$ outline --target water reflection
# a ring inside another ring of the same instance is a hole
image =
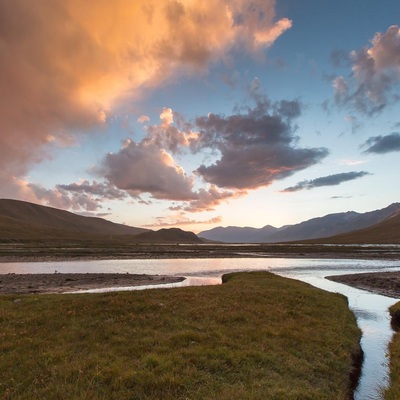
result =
[[[396,299],[378,295],[357,289],[335,282],[324,279],[325,276],[363,272],[371,272],[400,270],[400,261],[386,260],[321,259],[257,258],[229,259],[175,259],[153,260],[110,260],[66,262],[22,263],[12,263],[0,264],[0,273],[52,273],[56,270],[60,273],[122,273],[155,274],[179,276],[186,276],[186,280],[182,282],[163,286],[167,287],[217,284],[221,283],[221,275],[230,272],[260,270],[268,270],[280,275],[304,281],[322,289],[343,294],[348,297],[350,307],[356,315],[358,323],[363,332],[361,344],[364,351],[364,361],[363,370],[359,386],[355,394],[355,400],[374,400],[381,399],[381,388],[388,385],[388,361],[386,357],[387,346],[392,334],[389,318],[388,307],[396,302]],[[134,288],[138,290],[162,287],[159,284]],[[119,291],[132,288],[114,288]]]
[[[73,294],[96,293],[101,293],[123,291],[145,290],[152,289],[161,289],[179,287],[197,286],[218,285],[222,283],[222,279],[219,277],[187,277],[184,281],[179,282],[163,284],[132,286],[118,287],[95,289],[82,290],[70,292],[66,294]]]

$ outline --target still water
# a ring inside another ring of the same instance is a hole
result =
[[[164,285],[171,287],[197,285],[220,284],[222,274],[235,271],[267,270],[283,276],[300,280],[329,291],[340,293],[348,297],[350,307],[355,314],[359,325],[363,333],[361,343],[364,353],[364,360],[362,374],[355,396],[355,400],[376,400],[382,398],[382,389],[388,385],[388,370],[387,347],[392,335],[388,311],[388,307],[395,303],[398,299],[377,295],[324,279],[325,276],[364,272],[371,272],[400,270],[400,261],[386,260],[311,259],[286,259],[245,258],[241,259],[171,259],[149,260],[109,260],[64,262],[26,263],[10,263],[0,264],[0,273],[128,273],[185,276],[186,280],[178,284]],[[139,289],[147,289],[152,287],[147,286]]]

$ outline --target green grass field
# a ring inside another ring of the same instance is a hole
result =
[[[229,399],[319,400],[349,399],[353,355],[359,353],[360,332],[343,296],[325,292],[300,282],[283,278],[264,272],[251,272],[224,276],[225,283],[220,286],[196,287],[101,294],[18,296],[0,296],[0,399],[11,399]]]
[[[390,362],[390,379],[391,383],[389,389],[385,393],[385,400],[398,400],[400,397],[400,301],[390,308],[390,312],[393,318],[392,326],[396,331],[391,342],[389,346]]]

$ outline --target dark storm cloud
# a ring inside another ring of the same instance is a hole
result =
[[[295,192],[307,189],[307,190],[312,189],[317,187],[328,186],[333,186],[338,185],[344,182],[360,178],[367,175],[372,175],[366,171],[354,172],[356,171],[352,172],[335,174],[310,180],[306,180],[300,182],[294,186],[286,188],[281,192]]]
[[[361,146],[364,147],[369,146],[363,153],[370,153],[383,154],[391,152],[400,151],[400,133],[395,132],[385,136],[379,136],[371,137]]]

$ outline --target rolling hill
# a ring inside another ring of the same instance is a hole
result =
[[[193,233],[174,228],[155,231],[114,223],[101,218],[80,216],[70,212],[17,200],[5,199],[0,199],[0,241],[6,241],[21,240],[25,241],[36,240],[119,240],[139,243],[197,243],[202,241]]]
[[[27,239],[70,238],[86,238],[103,236],[128,235],[136,235],[147,231],[146,229],[131,227],[120,224],[116,224],[101,218],[80,216],[70,212],[53,208],[17,200],[5,199],[0,199],[0,239]]]
[[[150,231],[138,234],[134,237],[134,241],[140,243],[199,243],[203,243],[203,241],[197,237],[194,233],[182,230],[178,228],[169,228],[167,229],[161,229],[157,231]]]

